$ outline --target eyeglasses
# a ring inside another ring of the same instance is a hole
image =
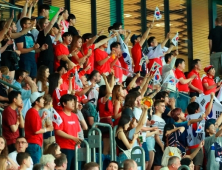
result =
[[[24,144],[28,142],[20,141],[22,142],[16,141],[16,144]]]

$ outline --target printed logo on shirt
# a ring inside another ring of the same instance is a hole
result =
[[[72,124],[71,125],[76,123],[74,122],[76,121],[68,121],[68,124]]]
[[[32,37],[30,36],[25,36],[26,49],[27,48],[32,48],[34,46],[34,42]],[[35,50],[30,51],[34,53],[35,53]]]

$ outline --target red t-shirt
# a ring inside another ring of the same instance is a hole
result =
[[[215,84],[214,77],[213,77],[209,75],[205,76],[202,80],[202,84],[207,83],[208,83],[208,86],[211,86]],[[217,87],[215,87],[209,90],[205,89],[203,85],[204,93],[206,95],[211,94],[213,91],[215,94],[216,90]]]
[[[189,89],[188,84],[181,84],[179,81],[178,83],[178,91],[181,92],[189,92]],[[182,78],[185,79],[186,79],[186,78],[183,72],[177,68],[176,67],[175,74],[177,78],[178,79]]]
[[[65,55],[69,55],[69,50],[68,49],[64,44],[60,43],[56,45],[54,49],[55,57],[54,66],[54,70],[58,70],[57,69],[60,65],[60,60],[57,59],[58,56]]]
[[[101,66],[97,64],[99,63],[96,63],[108,57],[108,53],[105,51],[99,50],[101,49],[96,49],[94,53],[95,57],[95,70],[96,70],[100,72],[100,74],[108,72],[110,72],[110,59],[102,65]]]
[[[53,100],[53,108],[58,112],[63,110],[62,105],[61,107],[60,100],[61,96],[66,95],[64,94],[68,94],[68,90],[63,90],[56,88],[54,91],[52,96]]]
[[[32,108],[27,111],[25,119],[25,137],[28,143],[37,144],[41,147],[42,147],[43,141],[43,134],[34,134],[41,129],[42,129],[42,121],[40,117],[39,113],[36,109]]]
[[[87,42],[83,44],[82,47],[83,51],[85,55],[87,54],[89,49],[92,49],[92,53],[88,60],[88,64],[91,64],[91,68],[88,70],[87,70],[86,74],[90,74],[94,69],[94,54],[95,44],[90,45],[92,46],[87,47]]]
[[[108,105],[109,111],[106,111],[105,107],[106,105],[107,104],[102,102],[103,100],[102,101],[100,100],[105,98],[100,98],[98,101],[98,106],[99,114],[101,118],[104,117],[114,116],[113,115],[113,105],[111,100],[106,101],[108,102]]]
[[[136,43],[132,48],[131,50],[132,56],[134,62],[135,68],[134,66],[134,71],[135,73],[141,71],[141,66],[139,64],[142,57],[142,52],[141,47],[139,43]]]
[[[121,67],[121,64],[119,60],[118,59],[113,67],[114,71],[114,74],[116,78],[119,78],[119,81],[118,82],[122,83],[123,72],[121,68],[118,68]],[[116,65],[119,66],[119,67],[114,66]]]
[[[16,142],[16,138],[19,137],[19,130],[18,128],[16,132],[12,132],[11,128],[10,127],[11,125],[15,125],[17,122],[18,115],[17,114],[16,110],[14,110],[9,106],[5,108],[2,114],[2,129],[3,135],[5,138],[7,142],[7,145],[10,145]]]
[[[197,75],[197,77],[196,78],[192,80],[191,84],[195,87],[202,91],[203,91],[203,87],[201,79],[199,73],[193,69],[193,70],[190,71],[187,78],[189,78],[193,75]],[[190,88],[190,92],[195,92],[195,91]]]
[[[77,55],[78,55],[79,59],[83,57],[84,57],[84,55],[80,50]],[[78,62],[74,59],[76,58],[72,57],[71,60],[73,63],[78,64]]]
[[[60,130],[66,133],[67,134],[72,135],[70,136],[78,137],[78,132],[80,132],[80,126],[78,118],[76,114],[73,113],[72,112],[70,116],[67,115],[62,111],[58,113],[61,117],[63,121],[59,126],[55,123],[53,121],[54,130]],[[59,146],[63,149],[70,149],[75,150],[75,142],[73,140],[60,137],[61,136],[56,135],[56,132],[55,134],[56,142],[57,142]]]
[[[119,58],[119,62],[121,63],[121,67],[124,67],[122,68],[127,69],[125,70],[122,69],[123,74],[127,76],[129,73],[130,72],[126,71],[127,70],[129,70],[128,66],[125,62],[123,56]]]

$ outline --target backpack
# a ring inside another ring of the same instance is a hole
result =
[[[173,147],[169,146],[168,137],[167,135],[166,142],[166,146],[167,146],[164,151],[162,158],[161,165],[164,167],[168,166],[168,161],[170,157],[175,156],[179,157],[179,159],[181,159],[182,153],[177,147],[175,143],[175,147]]]

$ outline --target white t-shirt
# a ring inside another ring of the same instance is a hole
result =
[[[38,91],[42,91],[42,82],[40,81],[37,82]],[[47,82],[46,84],[48,88],[49,84],[49,83]]]
[[[7,156],[10,158],[19,166],[16,159],[18,152],[16,151],[12,152]],[[33,161],[31,157],[31,164],[30,168],[25,169],[27,170],[32,170],[33,168]]]

